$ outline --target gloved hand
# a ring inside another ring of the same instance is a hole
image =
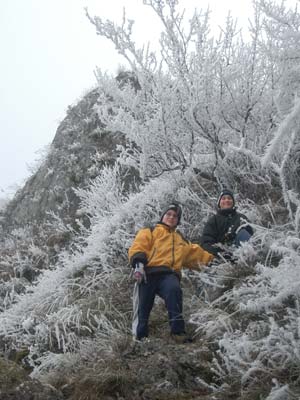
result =
[[[138,262],[135,267],[134,270],[133,274],[134,278],[139,285],[142,281],[146,282],[146,276],[144,268],[144,264],[140,262]]]
[[[146,264],[146,260],[144,258],[140,257],[134,257],[132,261],[131,260],[131,265],[133,269],[138,268],[140,263],[144,265]]]

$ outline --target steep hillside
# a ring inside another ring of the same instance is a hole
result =
[[[234,22],[229,18],[217,41],[209,36],[209,13],[196,12],[191,20],[185,22],[174,0],[143,1],[156,13],[164,28],[158,55],[145,48],[138,49],[132,38],[132,21],[124,18],[120,25],[95,17],[90,19],[99,34],[111,40],[130,65],[133,72],[120,82],[99,71],[97,75],[99,87],[68,112],[45,162],[7,209],[3,223],[1,255],[0,310],[0,343],[3,356],[22,365],[30,374],[30,379],[56,388],[50,393],[71,400],[154,400],[196,399],[209,400],[294,400],[300,397],[300,287],[299,276],[300,254],[299,133],[300,116],[299,43],[300,13],[262,0],[255,3],[255,18],[251,27],[250,43],[242,40]],[[149,341],[135,342],[131,333],[133,283],[129,276],[128,249],[137,231],[158,221],[165,206],[176,198],[183,206],[180,230],[185,237],[198,243],[205,220],[215,211],[218,192],[225,187],[233,191],[239,211],[247,216],[255,233],[242,247],[225,249],[234,253],[231,262],[214,262],[200,271],[183,273],[184,314],[193,343],[176,345],[171,341],[165,306],[158,298],[151,315]],[[7,390],[18,392],[17,378]],[[46,208],[58,216],[45,214]]]

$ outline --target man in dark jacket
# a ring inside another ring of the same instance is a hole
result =
[[[231,191],[225,189],[219,195],[217,203],[217,213],[211,217],[208,220],[204,227],[202,236],[200,242],[202,248],[216,256],[221,256],[224,251],[221,245],[223,244],[229,246],[231,245],[240,246],[241,242],[248,241],[253,234],[253,230],[246,216],[236,211],[234,195]],[[228,259],[230,259],[230,255],[227,251],[226,255]]]

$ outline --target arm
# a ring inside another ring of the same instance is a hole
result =
[[[187,268],[191,269],[195,269],[199,270],[202,267],[199,265],[206,265],[210,263],[213,259],[214,255],[206,251],[200,246],[197,244],[190,243],[186,246],[188,246],[186,257],[184,262],[184,266]]]
[[[214,245],[219,242],[217,236],[218,235],[216,223],[215,218],[215,216],[212,216],[207,222],[204,227],[202,236],[200,240],[200,243],[203,249],[216,256],[221,250],[221,249],[215,246]]]
[[[137,234],[128,252],[129,260],[132,267],[135,267],[138,262],[140,262],[144,264],[144,265],[147,264],[147,256],[149,253],[151,249],[152,235],[150,229],[145,228],[147,229],[141,229]]]

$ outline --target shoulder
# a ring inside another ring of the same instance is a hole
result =
[[[164,230],[164,229],[160,223],[156,223],[158,224],[152,224],[146,225],[138,231],[138,234],[150,236],[156,235],[160,230]]]
[[[219,215],[215,213],[215,214],[210,215],[206,221],[206,225],[209,225],[215,223],[218,216]]]
[[[204,224],[203,229],[203,235],[210,234],[215,231],[218,225],[218,218],[217,214],[213,214],[212,216],[211,214]]]
[[[136,234],[136,238],[151,236],[152,236],[152,233],[155,228],[155,226],[146,226],[138,230]]]
[[[148,225],[147,225],[142,228],[143,230],[147,230],[152,233],[156,227],[156,226],[157,225],[153,224],[154,225],[150,224]]]
[[[146,224],[138,231],[145,231],[152,232],[157,228],[158,228],[162,225],[163,225],[162,223],[158,222],[156,223],[152,223],[154,224],[148,223],[150,224]]]

